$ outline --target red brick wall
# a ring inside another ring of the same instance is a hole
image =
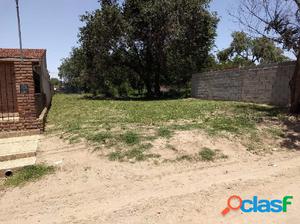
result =
[[[16,62],[14,63],[15,67],[16,83],[17,101],[19,114],[20,118],[26,118],[26,120],[35,120],[37,116],[35,108],[35,100],[34,96],[35,92],[34,87],[33,73],[32,66],[32,62]],[[20,91],[20,85],[22,84],[27,84],[29,88],[29,93],[27,94],[21,94]]]
[[[0,131],[17,131],[30,130],[34,130],[38,129],[42,131],[44,127],[44,121],[39,120],[38,118],[37,110],[35,102],[35,97],[34,82],[33,77],[32,62],[24,61],[26,62],[14,62],[14,68],[16,84],[16,92],[17,104],[19,116],[19,121],[0,122]],[[29,92],[26,94],[22,94],[20,91],[20,84],[26,84],[29,88]]]

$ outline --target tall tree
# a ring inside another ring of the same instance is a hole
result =
[[[84,89],[84,61],[85,61],[82,49],[80,48],[73,48],[69,56],[69,57],[62,59],[62,63],[58,69],[59,71],[58,76],[62,79],[64,84],[67,85],[67,88],[76,92],[81,90]]]
[[[125,20],[131,25],[128,40],[129,45],[131,49],[131,57],[139,63],[139,70],[149,93],[154,89],[154,94],[159,95],[161,84],[172,84],[183,85],[189,81],[192,73],[201,70],[204,66],[206,62],[208,54],[212,46],[215,35],[217,20],[215,16],[208,12],[208,5],[209,1],[197,0],[167,0],[157,1],[149,0],[145,1],[137,0],[127,0],[125,3],[124,12]]]
[[[254,33],[258,35],[263,36],[275,41],[280,44],[286,49],[294,53],[297,58],[297,60],[294,74],[290,82],[291,96],[291,107],[290,111],[293,113],[300,113],[300,0],[243,0],[241,3],[236,13],[233,14],[239,21],[243,25],[253,34]]]
[[[123,52],[125,51],[126,47],[124,40],[125,30],[126,25],[122,13],[121,9],[117,3],[117,1],[111,0],[101,1],[101,8],[91,13],[87,13],[80,18],[86,25],[80,29],[79,38],[85,59],[84,63],[86,72],[85,77],[85,82],[90,89],[94,94],[101,93],[108,95],[115,95],[115,88],[117,88],[127,80],[126,68],[124,68]]]
[[[216,32],[217,19],[215,15],[209,12],[209,0],[125,0],[122,6],[118,5],[116,1],[101,1],[101,7],[94,12],[86,14],[81,18],[85,25],[80,31],[80,42],[85,55],[86,70],[88,75],[89,84],[92,89],[98,89],[102,92],[112,85],[118,86],[122,83],[129,82],[133,88],[143,83],[149,96],[160,96],[160,88],[162,84],[184,86],[190,79],[193,72],[200,71],[207,63],[209,51],[211,50]]]

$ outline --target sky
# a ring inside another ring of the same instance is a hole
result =
[[[80,16],[87,11],[91,11],[96,9],[100,6],[97,0],[19,0],[22,29],[23,48],[40,48],[47,49],[47,62],[51,77],[57,77],[58,69],[61,59],[68,56],[71,48],[78,45],[78,39],[77,35],[80,27],[83,25],[80,21]],[[0,48],[19,48],[15,0],[0,0]],[[231,33],[239,29],[239,25],[228,15],[228,11],[236,6],[240,0],[213,0],[211,4],[211,11],[216,11],[221,19],[218,26],[216,42],[217,49],[222,49],[228,47],[231,41]]]

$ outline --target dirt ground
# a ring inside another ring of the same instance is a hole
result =
[[[38,161],[53,165],[63,161],[55,173],[37,182],[27,184],[20,188],[10,189],[0,192],[0,224],[13,223],[46,223],[79,223],[86,224],[90,223],[147,224],[203,223],[207,224],[226,223],[277,223],[300,224],[300,217],[298,211],[300,207],[300,151],[292,150],[280,150],[276,149],[273,153],[265,155],[256,155],[247,151],[241,144],[221,138],[216,140],[199,134],[185,132],[174,138],[171,143],[179,152],[192,153],[200,147],[205,146],[221,150],[229,158],[212,162],[192,162],[188,161],[172,162],[156,162],[152,160],[145,162],[129,163],[111,162],[99,152],[92,152],[85,143],[70,145],[55,136],[44,136],[39,144]],[[249,199],[256,195],[262,199],[281,199],[287,195],[294,196],[293,204],[289,206],[287,213],[273,214],[244,214],[234,211],[223,217],[220,213],[226,207],[227,199],[232,195],[238,195],[245,199]],[[164,156],[172,158],[173,152],[165,150]],[[154,151],[159,152],[159,146],[154,144]]]

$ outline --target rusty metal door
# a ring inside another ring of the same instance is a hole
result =
[[[17,112],[18,112],[17,108],[16,91],[16,84],[14,68],[14,64],[11,62],[0,62],[0,119],[7,119],[15,117]]]

